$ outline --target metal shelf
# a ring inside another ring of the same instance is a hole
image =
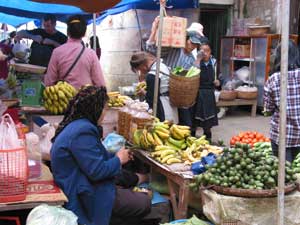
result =
[[[237,61],[246,61],[253,62],[254,60],[254,58],[243,58],[235,57],[231,57],[230,60]]]

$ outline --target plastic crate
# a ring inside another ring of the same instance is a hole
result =
[[[26,191],[28,175],[28,164],[26,150],[25,148],[17,148],[19,149],[7,150],[0,150],[0,203],[20,201],[25,200],[26,196]]]
[[[19,217],[4,216],[1,216],[0,219],[0,224],[2,224],[1,220],[2,221],[7,222],[7,221],[11,221],[14,222],[15,225],[21,225],[21,223]],[[6,222],[5,224],[7,224]],[[10,222],[9,224],[11,224]]]
[[[40,79],[30,79],[28,80],[23,80],[21,88],[22,89],[21,94],[21,105],[24,106],[41,106],[42,95],[44,88]]]

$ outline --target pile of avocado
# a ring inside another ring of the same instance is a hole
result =
[[[260,190],[265,189],[272,189],[277,186],[278,170],[278,158],[270,154],[251,149],[248,144],[235,143],[237,144],[232,148],[224,148],[224,155],[217,158],[215,163],[206,167],[206,172],[195,177],[195,182],[190,184],[190,188],[195,191],[198,191],[199,186],[205,186],[212,185],[235,188],[248,189],[256,189]],[[285,182],[288,183],[294,182],[297,178],[292,168],[291,163],[287,162],[285,170],[286,174],[285,178]]]

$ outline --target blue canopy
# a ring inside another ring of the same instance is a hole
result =
[[[55,14],[58,20],[64,21],[71,15],[77,14],[81,14],[85,15],[87,19],[92,18],[91,14],[84,13],[80,8],[74,6],[70,6],[59,4],[53,4],[33,2],[29,0],[0,0],[0,11],[3,15],[1,22],[7,21],[5,22],[11,25],[17,21],[21,22],[18,24],[26,23],[25,19],[20,20],[22,19],[14,17],[12,15],[23,18],[42,19],[45,14],[48,13]],[[4,14],[8,14],[7,16]]]
[[[10,15],[2,13],[0,13],[0,21],[1,23],[5,23],[15,27],[17,27],[27,23],[33,20],[32,18],[21,17],[13,16],[15,15]]]
[[[97,18],[97,24],[101,23],[102,20],[106,17],[110,15],[113,15],[118,14],[131,9],[136,9],[155,10],[159,10],[160,5],[159,4],[159,0],[122,0],[121,2],[114,7],[110,9],[103,12],[100,17]],[[168,0],[167,3],[167,8],[174,9],[198,8],[199,6],[199,0]]]

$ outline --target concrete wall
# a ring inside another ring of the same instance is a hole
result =
[[[240,17],[251,17],[249,18],[257,17],[261,19],[265,24],[271,25],[271,31],[274,33],[280,33],[281,15],[281,0],[235,0],[235,4],[239,5]],[[300,0],[290,0],[291,7],[290,12],[290,33],[298,34],[299,13],[300,5]],[[244,8],[244,4],[246,4],[245,6]]]
[[[158,15],[159,11],[141,10],[130,10],[120,14],[107,17],[101,24],[97,26],[97,36],[99,37],[102,50],[101,60],[100,60],[107,84],[109,90],[118,90],[118,86],[128,86],[137,81],[137,75],[132,72],[129,65],[129,61],[131,56],[134,51],[139,51],[141,48],[141,38],[145,39],[149,36],[153,20]],[[187,9],[185,10],[171,10],[167,12],[170,15],[182,16],[188,18],[188,26],[191,22],[198,21],[199,13],[199,9]],[[89,27],[89,31],[91,34],[91,27]],[[139,27],[141,28],[139,32]]]

